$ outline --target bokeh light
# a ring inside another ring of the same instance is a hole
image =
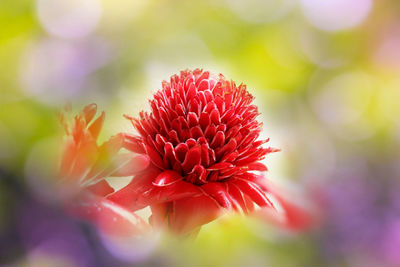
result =
[[[96,27],[99,21],[101,15],[102,9],[101,3],[97,0],[37,0],[37,8],[38,16],[42,25],[49,33],[59,37],[70,38],[81,38],[91,33]]]
[[[69,99],[71,100],[85,94],[84,90],[88,90],[89,86],[88,81],[91,74],[106,63],[110,58],[108,46],[104,41],[97,39],[88,40],[77,42],[67,42],[56,39],[43,39],[29,47],[21,61],[21,82],[26,92],[30,95],[45,103],[58,105],[63,102]]]
[[[303,13],[312,25],[323,30],[330,31],[347,30],[355,27],[362,23],[368,15],[373,5],[373,0],[355,0],[351,1],[341,0],[328,0],[324,1],[312,0],[301,0]]]

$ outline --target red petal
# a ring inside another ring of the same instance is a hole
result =
[[[193,169],[193,174],[195,174],[197,178],[198,178],[200,182],[206,183],[207,182],[206,177],[207,179],[207,172],[203,166],[201,165],[196,165]]]
[[[256,163],[252,163],[248,165],[248,170],[264,171],[268,171],[268,169],[263,163],[259,162],[254,162]]]
[[[207,170],[211,171],[214,170],[221,170],[233,167],[234,165],[230,164],[232,163],[226,162],[220,162],[218,163],[213,165],[207,168]]]
[[[235,152],[230,153],[225,155],[221,160],[221,161],[232,162],[230,163],[234,162],[234,161],[238,156],[238,152],[235,151]]]
[[[192,138],[197,139],[201,137],[203,137],[203,133],[200,127],[201,126],[196,126],[190,129],[190,133]]]
[[[84,107],[83,112],[84,117],[87,125],[88,124],[89,124],[91,120],[92,120],[95,115],[97,111],[97,104],[96,106],[95,102]]]
[[[75,143],[72,138],[66,142],[62,156],[60,167],[60,171],[59,171],[61,176],[67,176],[70,172],[77,152],[77,148]]]
[[[180,104],[179,104],[175,106],[175,111],[177,112],[179,116],[183,116],[185,115],[185,111],[183,106]]]
[[[172,167],[176,162],[177,160],[176,154],[173,145],[169,142],[167,142],[164,147],[164,163],[166,167],[165,159],[169,165],[168,168]]]
[[[178,137],[178,133],[174,130],[171,130],[168,134],[169,138],[172,143],[176,145],[180,143],[180,141]]]
[[[179,144],[175,147],[175,151],[178,158],[180,162],[183,162],[185,158],[186,154],[189,150],[188,145],[185,143],[181,143]]]
[[[125,153],[112,156],[104,155],[105,158],[100,158],[94,165],[91,170],[86,176],[86,184],[91,184],[97,181],[102,178],[106,177],[115,176],[131,176],[137,173],[142,171],[148,167],[150,162],[147,155],[143,155],[135,156],[132,154]]]
[[[186,144],[187,144],[189,149],[190,149],[196,145],[197,143],[195,139],[194,138],[190,138],[186,140]]]
[[[146,155],[141,155],[135,156],[128,154],[120,154],[122,155],[118,155],[114,161],[115,171],[110,174],[110,176],[131,176],[146,169],[149,166],[150,162],[149,157]]]
[[[209,165],[210,161],[208,149],[208,144],[202,144],[201,147],[201,164],[206,167]]]
[[[287,227],[298,230],[306,229],[312,226],[315,222],[315,215],[311,214],[310,210],[308,210],[305,208],[301,207],[293,202],[291,202],[284,198],[280,196],[277,196],[278,199],[281,205],[285,211],[287,223]]]
[[[202,196],[186,198],[174,202],[172,219],[171,222],[171,229],[176,232],[182,234],[187,234],[197,229],[203,225],[210,222],[214,220],[220,216],[221,211],[220,207],[215,200],[205,195],[200,195]]]
[[[142,201],[147,205],[151,205],[159,203],[171,201],[178,200],[182,198],[197,196],[201,195],[202,193],[198,186],[196,186],[191,183],[181,180],[179,180],[169,185],[162,187],[155,187],[151,190],[141,195],[140,201]]]
[[[198,88],[198,90],[201,91],[205,90],[209,88],[209,81],[207,80],[203,80],[199,83]]]
[[[179,173],[172,171],[168,170],[159,174],[153,182],[153,185],[163,187],[163,186],[167,186],[177,182],[183,179],[183,178]]]
[[[136,136],[131,135],[127,134],[122,134],[121,138],[123,139],[123,147],[133,152],[143,154],[141,153],[145,153],[143,141],[142,139]]]
[[[232,137],[236,136],[236,135],[239,131],[241,126],[239,125],[235,125],[237,126],[234,126],[227,131],[226,135],[226,139],[228,139]]]
[[[105,118],[105,112],[102,112],[100,116],[92,123],[88,129],[91,134],[95,140],[96,140],[99,134],[104,122]]]
[[[211,148],[215,148],[219,147],[223,145],[225,141],[225,136],[223,132],[222,131],[218,131],[212,141],[210,145]]]
[[[237,144],[236,140],[232,138],[233,139],[230,139],[228,143],[223,146],[219,149],[218,148],[216,153],[218,157],[222,157],[220,156],[226,155],[232,152],[237,148]]]
[[[215,182],[219,179],[219,175],[220,175],[218,171],[211,171],[207,179],[210,182]]]
[[[209,115],[205,112],[202,112],[200,115],[199,119],[199,123],[202,129],[205,130],[208,125],[210,124],[210,119]]]
[[[182,164],[183,171],[186,173],[190,172],[193,168],[195,165],[200,164],[201,158],[201,148],[200,146],[196,146],[192,148],[187,152],[184,162]]]
[[[268,206],[273,207],[272,203],[265,194],[259,186],[258,186],[254,183],[240,179],[234,179],[230,182],[236,185],[241,191],[247,195],[255,202],[261,207],[264,206]]]
[[[190,85],[186,95],[186,101],[193,99],[193,98],[196,94],[196,90],[197,91],[195,86],[193,83],[191,84]]]
[[[216,132],[216,128],[214,124],[211,124],[210,126],[209,124],[204,132],[204,136],[210,140],[215,136]]]
[[[203,111],[204,111],[210,114],[213,110],[217,109],[216,104],[212,102],[209,102],[206,107],[205,107]]]
[[[158,169],[153,168],[141,174],[135,176],[129,184],[123,188],[115,192],[106,198],[116,203],[131,210],[136,210],[147,206],[142,203],[138,203],[138,200],[143,193],[153,188],[154,187],[152,183],[155,178],[157,177],[160,172]]]
[[[154,227],[162,228],[167,227],[170,225],[170,216],[169,216],[172,210],[172,202],[166,202],[168,203],[155,204],[151,205],[151,211],[152,213],[150,218],[149,219],[150,224]]]
[[[76,152],[73,163],[72,161],[71,164],[71,168],[70,177],[74,179],[82,179],[95,162],[98,157],[98,150],[97,146],[94,141],[93,139],[92,141],[86,142],[80,145],[79,149]]]
[[[168,141],[165,137],[159,134],[156,134],[156,140],[157,144],[162,145],[160,146],[164,146]]]
[[[278,201],[280,205],[284,211],[284,221],[277,221],[280,225],[288,228],[294,230],[306,230],[314,226],[318,221],[318,215],[314,206],[305,204],[305,199],[298,196],[290,196],[293,201],[289,201],[289,197],[287,192],[285,192],[273,184],[268,182],[267,186],[271,193]],[[268,215],[270,214],[266,209],[262,209],[260,212]],[[274,219],[273,217],[269,216],[270,219]]]
[[[107,234],[118,235],[122,237],[126,237],[132,235],[140,235],[148,231],[148,226],[140,217],[105,199],[101,199],[96,197],[91,198],[87,197],[84,199],[67,205],[67,209],[73,214],[79,216],[79,217],[92,222],[97,225],[100,230],[106,232]]]
[[[226,184],[227,188],[227,191],[231,198],[235,200],[240,206],[242,208],[243,212],[247,214],[249,211],[248,207],[247,207],[244,194],[240,191],[236,185],[227,182]]]
[[[114,192],[114,189],[110,186],[106,180],[101,180],[101,181],[91,186],[87,187],[87,189],[96,195],[104,197],[105,196],[110,194]]]
[[[161,158],[159,153],[157,152],[149,146],[147,145],[145,145],[146,152],[150,159],[152,163],[156,166],[161,169],[164,169],[164,164],[162,158]]]
[[[189,111],[191,112],[195,112],[193,113],[199,114],[200,108],[199,102],[194,98],[189,102]]]
[[[229,210],[233,209],[232,208],[232,204],[229,196],[224,187],[221,183],[216,182],[214,183],[208,183],[202,186],[201,185],[201,189],[205,191],[205,193],[206,193],[212,197],[223,207]]]
[[[211,111],[210,118],[211,122],[215,124],[216,125],[220,124],[220,115],[218,111],[218,110],[215,109]]]
[[[193,127],[198,125],[199,123],[197,115],[193,112],[189,112],[188,115],[188,121],[189,127]]]
[[[229,110],[225,111],[225,112],[221,118],[221,121],[226,123],[231,120],[232,115],[234,114],[234,111],[231,107]],[[231,106],[230,105],[226,105],[227,108]]]

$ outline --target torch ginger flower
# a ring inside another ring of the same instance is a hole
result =
[[[112,176],[130,176],[146,168],[149,162],[147,157],[130,153],[121,153],[120,150],[129,144],[122,141],[126,138],[121,134],[112,137],[100,146],[96,143],[105,119],[105,114],[103,111],[98,118],[94,119],[97,112],[97,106],[93,103],[84,108],[80,114],[74,117],[72,121],[67,118],[70,112],[70,110],[60,115],[60,120],[64,128],[66,136],[60,163],[59,174],[60,179],[63,184],[63,189],[67,188],[72,189],[73,195],[65,201],[66,208],[73,214],[81,218],[92,222],[97,225],[99,229],[110,234],[128,235],[133,234],[141,234],[147,227],[146,223],[138,216],[104,198],[106,196],[115,191],[104,178]]]
[[[155,93],[154,99],[150,101],[151,113],[141,112],[139,119],[127,116],[138,132],[140,136],[124,135],[125,141],[130,144],[130,150],[147,157],[151,160],[148,168],[136,174],[128,185],[120,190],[109,195],[108,199],[133,211],[149,206],[152,212],[151,223],[157,226],[166,226],[177,233],[189,233],[198,229],[204,224],[216,219],[225,209],[246,213],[253,212],[256,203],[259,207],[274,209],[273,203],[268,199],[264,176],[259,173],[268,169],[261,161],[267,154],[278,151],[273,148],[261,146],[269,140],[258,140],[262,125],[255,119],[259,114],[256,106],[252,104],[253,97],[243,84],[238,86],[232,81],[228,81],[222,75],[214,76],[208,72],[197,69],[193,71],[187,70],[171,77],[170,82],[163,81],[162,89]]]
[[[84,193],[84,199],[72,208],[74,213],[94,222],[107,231],[125,233],[141,231],[148,226],[133,212],[146,207],[151,207],[150,223],[156,227],[164,227],[181,234],[195,233],[203,225],[217,218],[225,211],[235,211],[247,214],[254,212],[256,205],[267,211],[260,216],[270,221],[276,221],[282,226],[290,228],[304,228],[309,225],[310,218],[306,212],[283,197],[282,193],[269,183],[261,173],[268,169],[261,161],[268,154],[279,150],[261,146],[269,140],[258,140],[261,130],[261,124],[256,119],[258,114],[257,107],[252,104],[253,98],[243,85],[238,86],[232,81],[228,81],[222,75],[214,76],[208,72],[197,69],[193,71],[182,71],[180,75],[172,76],[170,82],[163,82],[162,87],[150,102],[151,113],[141,112],[139,119],[127,116],[140,135],[120,133],[99,146],[96,142],[104,120],[104,113],[94,120],[97,109],[96,104],[88,105],[74,120],[69,126],[64,116],[61,117],[68,139],[66,143],[60,169],[60,176],[65,180],[73,181]],[[133,177],[128,185],[115,192],[105,179],[113,176],[128,176]],[[282,221],[282,214],[277,212],[267,193],[274,195],[285,212],[286,217]]]

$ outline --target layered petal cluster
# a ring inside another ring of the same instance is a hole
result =
[[[258,113],[257,108],[252,102],[254,98],[246,89],[245,84],[237,85],[232,81],[227,80],[221,75],[213,75],[206,71],[197,69],[193,71],[187,70],[171,77],[170,82],[162,82],[162,89],[155,93],[154,97],[150,102],[151,112],[141,112],[138,119],[127,116],[139,134],[138,136],[124,135],[126,143],[130,144],[129,149],[150,159],[149,167],[136,174],[127,186],[108,196],[108,199],[133,211],[150,206],[152,211],[152,225],[163,225],[181,233],[187,233],[218,217],[222,211],[231,210],[248,213],[254,210],[255,206],[274,208],[266,193],[265,179],[261,172],[266,171],[266,166],[260,162],[269,153],[278,151],[272,148],[262,146],[269,140],[258,140],[262,125],[256,119]]]
[[[66,134],[66,138],[60,163],[59,176],[64,185],[62,189],[68,188],[72,189],[73,194],[64,203],[67,210],[73,214],[83,219],[90,221],[107,233],[128,235],[131,234],[137,234],[147,227],[147,224],[138,216],[104,198],[106,196],[115,191],[108,183],[105,178],[113,176],[131,176],[144,169],[150,164],[147,156],[139,155],[129,152],[121,152],[122,148],[130,146],[123,140],[128,140],[123,134],[119,134],[110,138],[109,140],[100,145],[97,144],[97,140],[105,119],[105,114],[103,111],[96,119],[97,107],[95,104],[90,104],[84,108],[82,112],[73,118],[68,118],[70,111],[60,114],[60,120],[64,128]]]
[[[74,117],[72,120],[68,119],[69,112],[60,114],[60,119],[65,131],[67,137],[65,142],[60,166],[59,175],[62,179],[73,183],[77,185],[82,189],[89,190],[100,196],[106,196],[114,191],[104,178],[112,176],[128,176],[133,175],[147,167],[149,163],[148,157],[131,153],[120,153],[121,148],[129,148],[129,144],[125,142],[128,138],[122,134],[117,135],[112,137],[107,141],[100,145],[97,144],[97,140],[105,119],[105,113],[103,112],[95,119],[97,108],[97,104],[90,104],[84,108],[82,112]]]

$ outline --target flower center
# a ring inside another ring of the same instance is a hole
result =
[[[195,184],[220,181],[248,171],[251,164],[261,159],[270,151],[261,147],[265,140],[256,141],[261,130],[261,124],[255,119],[258,114],[257,107],[251,104],[253,98],[247,91],[245,85],[236,86],[234,82],[225,80],[223,76],[212,76],[207,72],[197,70],[181,72],[180,76],[176,75],[171,78],[170,82],[163,82],[162,89],[158,91],[150,102],[151,106],[151,113],[140,112],[140,119],[133,119],[133,124],[142,137],[145,149],[153,164],[162,170],[173,170],[181,174],[185,180]]]

